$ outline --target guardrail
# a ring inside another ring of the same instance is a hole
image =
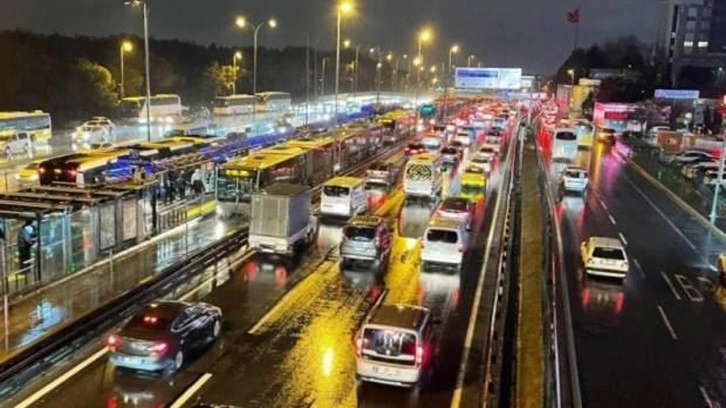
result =
[[[170,294],[179,286],[190,280],[194,276],[247,244],[248,230],[244,229],[233,233],[202,251],[166,269],[149,281],[142,284],[127,292],[121,294],[102,306],[81,316],[72,323],[52,334],[0,364],[0,398],[8,397],[24,386],[31,379],[46,372],[50,367],[67,358],[87,345],[125,319],[133,315],[140,306],[154,299]],[[395,145],[381,151],[376,155],[359,163],[344,173],[350,175],[358,173],[375,161],[387,158],[395,154],[413,135],[409,135],[401,140]],[[315,197],[319,196],[322,186],[316,186],[313,190]],[[246,251],[243,257],[248,255],[253,251]]]
[[[232,252],[247,244],[247,231],[239,231],[212,245],[211,247],[165,270],[152,279],[119,296],[95,310],[80,317],[73,323],[58,331],[35,345],[24,350],[0,365],[0,397],[6,397],[19,389],[32,378],[44,372],[51,366],[66,358],[100,336],[120,321],[131,316],[140,306],[152,300],[163,296],[195,274],[218,262]]]
[[[582,401],[577,364],[567,281],[568,277],[563,264],[563,245],[559,226],[555,220],[555,202],[542,152],[534,136],[533,143],[536,149],[540,188],[546,198],[542,203],[542,211],[545,223],[544,233],[544,255],[543,270],[545,275],[543,281],[543,304],[545,367],[545,388],[543,403],[545,407],[567,407],[582,408]]]

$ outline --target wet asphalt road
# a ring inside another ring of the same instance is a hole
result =
[[[590,189],[586,197],[564,196],[556,207],[556,217],[563,235],[564,255],[571,305],[577,359],[584,407],[629,407],[634,406],[677,407],[717,406],[726,401],[726,330],[722,296],[716,286],[717,274],[711,267],[720,252],[726,250],[724,239],[714,235],[702,224],[626,163],[611,147],[597,144],[591,152],[580,151],[577,162],[590,168]],[[591,278],[584,275],[579,252],[579,243],[594,235],[619,238],[625,242],[630,261],[630,273],[623,282]],[[553,188],[557,189],[556,176],[565,165],[550,164],[549,170]]]
[[[191,385],[207,372],[213,375],[192,401],[252,407],[287,407],[418,406],[449,407],[461,359],[464,337],[485,248],[483,239],[478,239],[462,275],[421,271],[419,267],[420,238],[432,208],[413,202],[387,214],[391,222],[399,222],[397,230],[407,232],[396,238],[390,265],[382,274],[371,271],[340,271],[337,254],[342,223],[328,223],[321,228],[317,248],[291,264],[268,258],[255,258],[230,274],[226,282],[203,297],[204,301],[220,306],[226,316],[221,339],[209,349],[187,358],[187,364],[177,374],[157,377],[112,368],[105,357],[99,359],[48,395],[39,407],[65,407],[70,400],[76,407],[121,406],[160,407],[177,398]],[[384,289],[387,303],[413,303],[430,307],[441,321],[435,371],[432,381],[418,391],[366,384],[359,387],[356,382],[353,336],[361,321]],[[479,200],[476,211],[476,229],[485,237],[492,220],[491,207]],[[488,187],[487,203],[496,199],[499,178],[495,173]]]

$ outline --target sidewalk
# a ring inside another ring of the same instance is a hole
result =
[[[200,220],[193,221],[188,224],[141,245],[127,254],[120,254],[112,261],[107,262],[83,273],[72,275],[65,279],[41,288],[21,299],[12,299],[6,315],[4,311],[0,323],[0,333],[3,337],[0,343],[0,361],[4,361],[44,336],[57,330],[77,318],[151,278],[157,273],[190,255],[199,252],[220,239],[228,232],[238,229],[244,225],[244,221],[220,222],[214,215]]]

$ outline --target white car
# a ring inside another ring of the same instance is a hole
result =
[[[113,133],[117,127],[115,125],[109,118],[101,116],[94,116],[88,121],[84,123],[84,125],[93,126],[100,126],[107,130],[109,133]]]
[[[467,230],[471,230],[474,210],[472,204],[468,199],[459,197],[447,197],[440,205],[436,213],[439,217],[456,220],[463,223],[466,227]]]
[[[484,172],[488,173],[491,172],[494,158],[493,155],[481,153],[476,153],[471,160],[471,165],[477,167],[481,168]]]
[[[699,174],[704,173],[710,170],[718,170],[719,166],[719,162],[715,161],[705,161],[707,162],[702,162],[683,166],[681,169],[681,172],[683,176],[689,179],[693,179]]]
[[[421,268],[427,271],[432,270],[432,267],[439,266],[445,267],[460,272],[469,243],[469,236],[464,223],[456,220],[439,216],[434,216],[429,223],[423,237],[421,255]]]
[[[704,173],[703,182],[704,184],[710,186],[715,186],[718,182],[718,168],[714,169],[708,170]],[[722,176],[720,184],[722,186],[726,185],[726,171]]]
[[[627,275],[629,270],[629,261],[623,245],[619,239],[606,237],[591,237],[581,244],[581,257],[586,274],[624,279]]]
[[[496,157],[499,154],[500,150],[500,145],[498,144],[490,144],[486,143],[479,149],[478,153],[483,155],[487,155],[492,157]]]
[[[701,160],[707,160],[714,161],[719,160],[715,156],[709,153],[703,151],[695,150],[690,150],[675,155],[669,156],[662,160],[667,164],[682,165],[690,163]]]
[[[573,166],[569,166],[561,173],[560,181],[562,188],[565,192],[576,192],[581,193],[585,192],[588,186],[588,170],[582,167]]]

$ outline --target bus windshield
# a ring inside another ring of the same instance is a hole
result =
[[[248,202],[251,198],[252,193],[256,190],[256,185],[257,171],[239,170],[227,170],[227,172],[222,171],[217,179],[217,192],[218,200],[223,201],[235,201],[238,199],[244,202]],[[237,174],[232,173],[237,172]]]

